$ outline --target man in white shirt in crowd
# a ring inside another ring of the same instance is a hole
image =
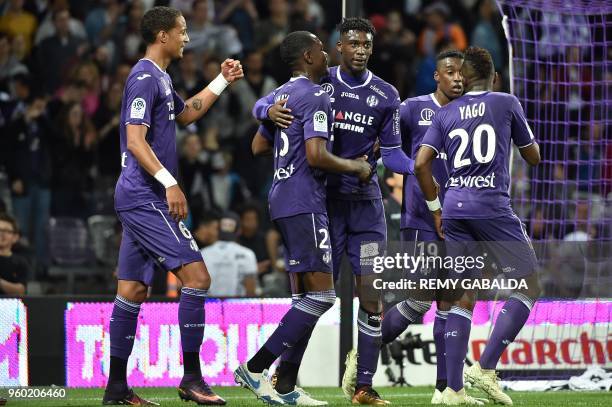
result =
[[[251,297],[256,296],[257,264],[255,253],[251,250],[235,242],[239,226],[239,219],[236,214],[228,212],[219,219],[212,216],[205,216],[196,229],[196,240],[199,234],[206,237],[206,242],[200,242],[208,245],[201,250],[202,255],[205,260],[213,282],[209,290],[209,297]]]

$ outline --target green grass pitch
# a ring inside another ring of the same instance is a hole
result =
[[[605,392],[579,392],[559,391],[542,393],[524,392],[508,392],[514,402],[514,406],[536,406],[540,407],[563,406],[573,407],[582,406],[589,407],[612,406],[612,394]],[[55,400],[23,400],[9,399],[7,406],[49,407],[54,406],[90,406],[101,405],[102,389],[67,389],[67,399]],[[430,406],[429,402],[433,389],[429,387],[405,387],[401,388],[378,388],[379,392],[396,406]],[[175,388],[139,388],[135,390],[139,395],[157,402],[164,406],[177,406],[188,407],[196,404],[180,402]],[[216,392],[228,401],[228,406],[264,406],[262,402],[256,400],[252,393],[244,389],[236,387],[215,388]],[[328,401],[331,406],[347,406],[351,403],[346,400],[339,388],[306,388],[316,398]],[[478,391],[470,390],[470,395],[483,397]]]

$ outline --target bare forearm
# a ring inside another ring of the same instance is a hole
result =
[[[431,163],[428,163],[428,165],[421,167],[416,167],[416,176],[418,180],[421,189],[423,193],[426,200],[431,201],[435,200],[437,196],[435,185],[433,179],[433,175],[431,169]]]
[[[207,87],[189,99],[185,103],[185,107],[182,113],[176,118],[180,125],[187,125],[200,119],[210,108],[218,98],[219,96],[215,94]]]
[[[128,149],[136,159],[141,167],[145,169],[150,175],[154,176],[157,172],[163,168],[163,167],[159,160],[154,153],[150,146],[146,141],[142,140],[135,140],[131,143],[128,143]]]
[[[2,279],[0,279],[0,291],[8,295],[24,295],[25,293],[25,288],[24,284],[20,283],[12,283],[6,280]]]
[[[338,173],[354,173],[358,172],[359,168],[354,160],[345,159],[329,153],[325,148],[317,153],[314,157],[308,157],[309,165],[327,172]]]

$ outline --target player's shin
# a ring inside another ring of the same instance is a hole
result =
[[[433,336],[436,353],[436,368],[437,372],[436,377],[436,387],[441,393],[446,388],[447,384],[446,356],[445,337],[446,323],[449,311],[445,311],[437,309],[433,327]]]
[[[201,380],[201,374],[199,352],[203,341],[205,321],[205,314],[204,305],[208,290],[185,287],[181,288],[181,295],[179,303],[178,318],[179,321],[184,364],[184,380],[190,380],[197,381]]]
[[[456,392],[460,390],[464,387],[463,380],[463,371],[465,358],[467,354],[468,344],[471,328],[472,311],[457,306],[453,306],[449,312],[446,323],[445,330],[446,367],[447,371],[447,386]]]
[[[309,292],[286,313],[278,327],[272,334],[261,349],[247,363],[248,370],[253,373],[260,373],[269,368],[276,358],[289,349],[297,345],[305,336],[310,334],[320,316],[333,306],[336,298],[334,289],[322,291],[313,291]]]
[[[534,300],[521,293],[514,293],[508,299],[501,310],[494,327],[493,331],[479,362],[482,369],[489,370],[494,369],[503,352],[511,342],[513,342],[527,320],[534,303]]]
[[[280,394],[286,394],[294,390],[297,382],[297,378],[302,359],[306,349],[314,327],[314,325],[294,346],[284,351],[280,358],[280,362],[275,374],[276,378],[274,385],[276,391]],[[305,295],[304,293],[292,294],[292,306],[301,300]]]
[[[413,323],[428,311],[431,305],[429,302],[407,299],[395,305],[385,313],[382,322],[382,344],[388,344],[394,340],[412,323]]]
[[[369,312],[360,307],[358,314],[358,342],[357,381],[357,388],[364,386],[371,386],[373,377],[376,371],[382,342],[381,323],[381,313]]]
[[[127,362],[132,350],[136,332],[138,316],[141,304],[128,300],[117,294],[110,322],[110,336],[111,354],[109,378],[109,386],[114,385],[127,386],[126,376],[127,366]]]

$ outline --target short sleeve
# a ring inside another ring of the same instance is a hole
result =
[[[440,110],[434,117],[431,124],[428,129],[421,142],[421,146],[428,146],[435,150],[438,155],[443,149],[443,141],[442,120],[443,114]]]
[[[177,117],[184,111],[185,107],[185,103],[183,99],[181,97],[176,91],[177,90],[173,90],[173,99],[175,116],[177,116]]]
[[[531,129],[527,121],[522,107],[517,98],[513,96],[512,98],[511,119],[511,136],[514,143],[518,148],[524,148],[534,143],[535,138]]]
[[[331,115],[331,106],[328,94],[320,88],[311,90],[301,98],[298,104],[299,109],[296,110],[303,112],[302,123],[304,131],[304,140],[317,137],[329,139],[329,134]]]
[[[381,148],[393,148],[401,145],[400,118],[400,100],[398,96],[396,96],[393,102],[390,103],[385,110],[381,130],[380,137]]]
[[[257,262],[256,257],[253,251],[247,248],[243,247],[243,251],[238,262],[238,267],[240,278],[242,279],[250,275],[257,275]]]
[[[156,78],[150,74],[145,72],[139,72],[132,75],[127,79],[125,96],[126,100],[125,109],[125,124],[144,125],[150,127],[151,123],[152,110],[158,93],[158,84]]]
[[[275,126],[271,121],[265,121],[260,124],[260,125],[258,129],[258,132],[267,140],[273,144],[275,131],[276,131]]]

